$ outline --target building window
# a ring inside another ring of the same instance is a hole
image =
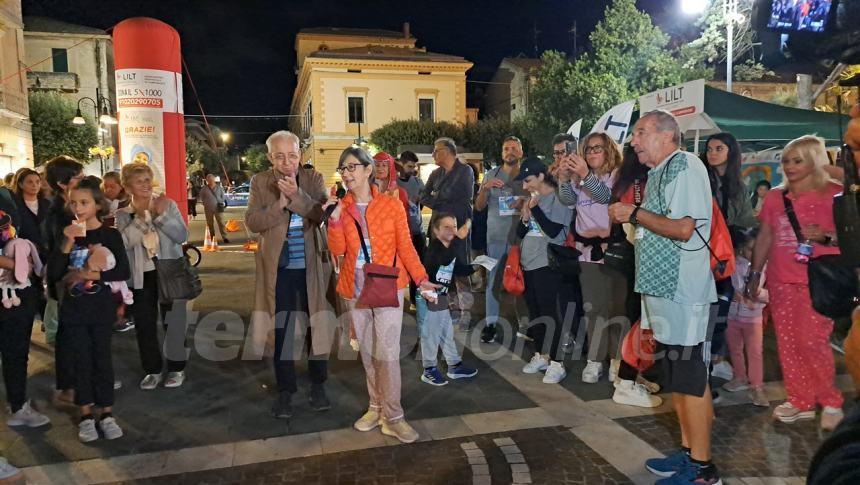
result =
[[[62,49],[52,48],[53,72],[68,72],[68,64],[67,49]]]
[[[419,121],[434,121],[434,99],[430,98],[421,98],[418,100],[419,116]]]
[[[308,133],[312,132],[313,124],[313,118],[312,103],[309,103],[308,106],[305,116],[305,126]]]
[[[364,98],[362,97],[349,96],[347,99],[348,103],[348,123],[365,123],[364,110]]]

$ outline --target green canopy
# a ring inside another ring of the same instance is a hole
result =
[[[825,139],[828,145],[841,144],[842,133],[850,117],[843,115],[788,107],[761,101],[711,87],[705,85],[705,96],[704,111],[718,126],[722,131],[731,132],[740,142],[772,142],[780,145],[803,135],[814,134]]]

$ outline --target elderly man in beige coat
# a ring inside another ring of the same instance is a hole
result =
[[[278,131],[267,138],[268,158],[272,164],[272,170],[257,174],[252,179],[245,221],[249,229],[261,235],[256,256],[256,277],[255,302],[251,322],[251,340],[259,354],[274,340],[274,368],[278,389],[278,397],[273,404],[272,413],[276,418],[286,419],[292,416],[291,396],[297,391],[295,361],[308,351],[308,369],[311,385],[309,400],[312,409],[322,411],[331,408],[323,386],[327,376],[327,363],[337,324],[334,305],[334,281],[325,232],[320,226],[324,215],[321,206],[328,198],[322,175],[314,170],[300,167],[301,151],[298,137],[287,131]]]

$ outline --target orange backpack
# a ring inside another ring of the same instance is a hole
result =
[[[734,273],[736,264],[734,250],[729,229],[715,198],[712,202],[712,215],[710,239],[705,242],[711,255],[710,262],[710,266],[714,274],[715,280],[720,281],[729,278]]]
[[[516,245],[511,247],[508,253],[503,275],[503,287],[509,294],[517,296],[524,294],[525,287],[523,271],[520,262],[520,246]]]

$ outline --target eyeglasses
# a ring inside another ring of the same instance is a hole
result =
[[[366,165],[362,164],[348,164],[350,165],[345,165],[337,168],[336,171],[340,174],[347,172],[353,173],[356,169],[356,168],[360,166],[362,167]]]
[[[552,153],[554,157],[560,157],[566,155],[566,150],[554,150]]]
[[[591,146],[586,146],[584,150],[585,155],[586,154],[591,154],[589,153],[599,154],[604,152],[604,146],[602,145],[593,145]]]

